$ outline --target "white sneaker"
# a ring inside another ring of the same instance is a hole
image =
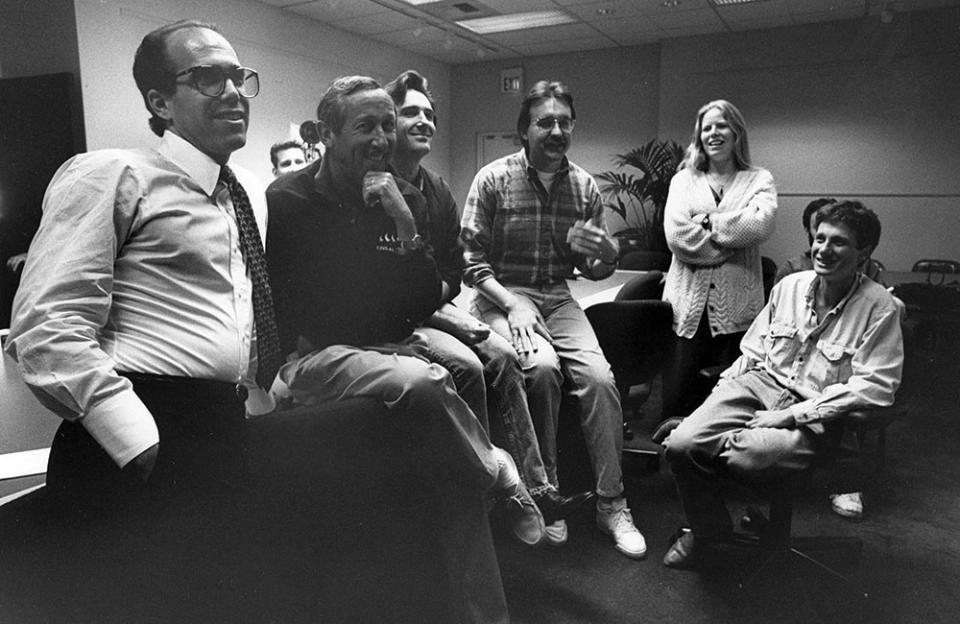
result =
[[[607,502],[601,499],[597,504],[596,524],[600,530],[613,538],[617,550],[628,557],[638,559],[644,558],[646,554],[646,545],[644,537],[636,528],[624,497],[620,497]]]
[[[839,515],[846,518],[854,520],[861,520],[863,516],[863,501],[861,492],[849,492],[851,493],[831,494],[830,498],[832,510]]]
[[[568,529],[566,520],[560,519],[551,524],[545,526],[544,541],[551,546],[563,546],[568,540]]]
[[[491,491],[496,495],[505,498],[511,522],[511,529],[516,538],[525,544],[535,546],[541,543],[545,536],[545,528],[543,516],[519,477],[515,462],[505,450],[495,446],[493,452],[498,464],[498,474]]]
[[[508,452],[501,448],[494,446],[492,453],[497,462],[498,470],[495,482],[491,488],[492,493],[496,496],[506,498],[510,498],[518,495],[522,485],[516,465],[512,457]]]

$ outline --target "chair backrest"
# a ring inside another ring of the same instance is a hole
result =
[[[921,259],[916,262],[912,268],[912,272],[943,273],[948,273],[953,274],[960,273],[960,262],[951,260],[937,259]]]
[[[622,256],[618,265],[620,269],[629,270],[653,270],[668,271],[673,256],[669,252],[646,250],[633,250],[627,252]]]
[[[768,257],[762,255],[761,259],[764,296],[765,301],[767,300],[774,284],[777,272],[777,265],[775,261]]]
[[[597,336],[598,340],[619,384],[632,385],[646,382],[660,372],[666,360],[666,351],[672,336],[672,308],[669,302],[643,300],[639,301],[615,301],[596,304],[587,308],[585,312]]]
[[[662,298],[663,286],[663,273],[658,270],[650,270],[643,274],[633,278],[624,284],[615,297],[615,301],[636,300],[659,300]]]

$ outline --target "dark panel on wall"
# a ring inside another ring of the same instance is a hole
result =
[[[69,157],[84,150],[83,138],[74,130],[73,111],[80,108],[75,101],[74,76],[68,73],[0,79],[0,328],[9,326],[9,313],[18,277],[6,267],[7,258],[26,251],[40,220],[42,196],[54,172]]]

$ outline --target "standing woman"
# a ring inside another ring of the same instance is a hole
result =
[[[673,354],[664,375],[664,418],[684,417],[704,398],[693,393],[697,370],[704,366],[731,363],[739,354],[740,340],[765,303],[759,246],[773,231],[777,200],[773,178],[767,170],[751,165],[745,121],[739,110],[727,100],[714,100],[698,110],[693,136],[685,157],[671,183],[665,210],[665,235],[673,257],[662,298],[673,305],[673,329],[676,336]]]

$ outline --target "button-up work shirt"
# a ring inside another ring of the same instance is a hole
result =
[[[13,311],[13,321],[7,349],[18,361],[24,379],[45,406],[67,420],[78,420],[121,467],[159,440],[156,426],[150,413],[118,371],[169,375],[232,382],[248,380],[255,347],[253,336],[252,287],[243,259],[230,194],[218,180],[220,165],[179,137],[166,131],[158,150],[104,150],[75,156],[58,169],[44,197],[42,222],[32,244]],[[250,199],[262,237],[266,230],[266,204],[261,184],[247,172],[233,168]]]
[[[584,255],[573,252],[566,239],[568,230],[579,220],[590,220],[600,228],[604,228],[604,212],[598,188],[592,176],[581,168],[566,160],[553,179],[550,189],[545,189],[522,150],[488,164],[477,173],[467,198],[461,223],[461,236],[465,245],[465,262],[464,283],[472,287],[494,276],[504,285],[531,286],[560,283],[571,276],[575,266],[587,277],[592,277],[592,271]]]
[[[731,378],[750,370],[759,370],[767,373],[780,385],[796,394],[800,400],[790,407],[796,422],[818,432],[823,432],[822,423],[857,408],[891,405],[900,382],[903,362],[903,349],[899,310],[892,296],[881,286],[858,273],[853,286],[840,302],[820,320],[815,311],[816,289],[819,281],[813,270],[788,275],[773,288],[769,302],[748,330],[741,344],[742,355],[720,377]]]

